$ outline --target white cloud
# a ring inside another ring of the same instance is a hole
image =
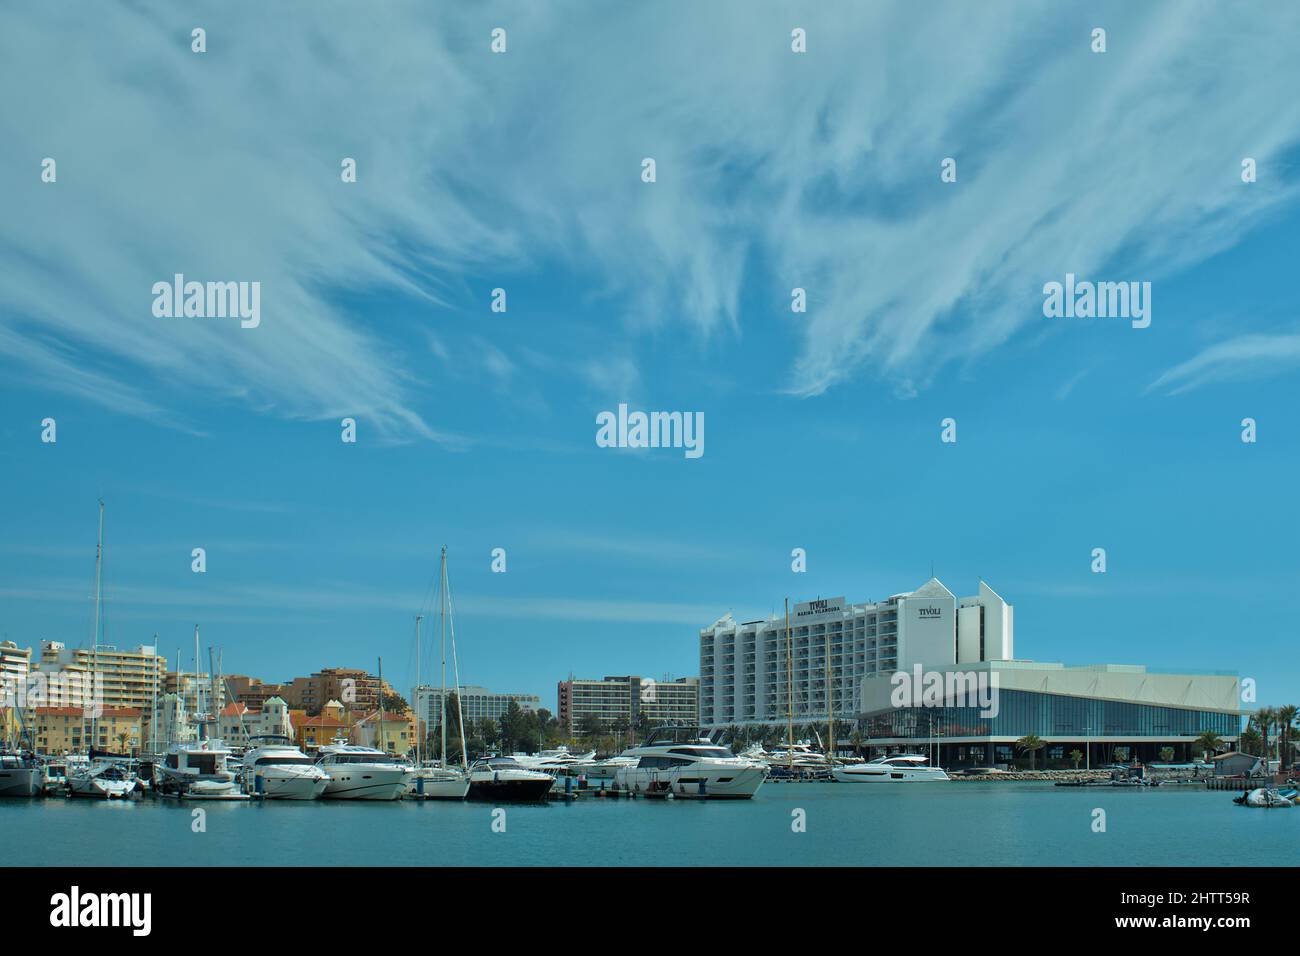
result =
[[[1241,336],[1210,346],[1192,358],[1167,370],[1148,386],[1147,391],[1164,391],[1174,395],[1209,384],[1245,378],[1254,378],[1300,367],[1300,334],[1252,334]]]
[[[740,289],[750,282],[776,300],[801,284],[811,298],[786,388],[814,396],[854,373],[887,378],[901,395],[925,387],[945,364],[993,349],[1040,316],[1042,282],[1069,272],[1151,280],[1220,251],[1298,192],[1270,163],[1300,138],[1296,50],[1300,7],[1104,4],[1087,21],[1039,3],[941,6],[821,5],[798,10],[810,52],[789,52],[790,11],[748,4],[607,5],[577,17],[505,3],[434,11],[424,4],[235,4],[205,13],[209,53],[189,52],[192,15],[155,2],[124,7],[10,5],[0,16],[0,70],[14,90],[0,115],[6,280],[0,291],[0,342],[26,376],[100,400],[127,413],[169,420],[183,395],[310,419],[363,415],[385,432],[450,438],[416,412],[421,371],[404,324],[354,303],[373,293],[412,297],[445,352],[462,351],[445,322],[467,277],[558,264],[635,340],[673,325],[697,342],[741,335]],[[263,326],[151,317],[149,286],[177,271],[192,278],[261,280]],[[1110,53],[1088,52],[1092,19],[1107,23]],[[1239,160],[1249,154],[1262,164],[1258,184],[1239,183]],[[509,53],[488,53],[488,28],[509,27]],[[59,160],[58,184],[38,182],[41,157]],[[341,157],[358,159],[359,183],[339,182]],[[939,161],[957,157],[958,183],[939,183]],[[658,160],[658,183],[639,181],[642,156]]]

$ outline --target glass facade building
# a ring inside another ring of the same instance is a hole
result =
[[[954,706],[898,708],[864,717],[862,730],[868,738],[928,738],[1019,737],[1035,735],[1045,739],[1067,737],[1082,739],[1090,737],[1151,738],[1164,741],[1174,737],[1196,737],[1208,730],[1224,737],[1236,737],[1240,728],[1240,716],[1219,711],[1186,709],[1132,702],[1095,699],[1019,690],[1004,690],[999,693],[997,715],[985,717],[979,707]]]

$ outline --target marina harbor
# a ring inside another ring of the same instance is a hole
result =
[[[66,820],[58,803],[179,805],[426,804],[431,823],[444,805],[538,807],[550,804],[668,803],[782,805],[795,793],[836,816],[885,797],[891,807],[967,801],[963,814],[1036,795],[1067,806],[1079,793],[1160,792],[1145,809],[1176,793],[1225,815],[1294,806],[1300,781],[1293,779],[1296,708],[1241,710],[1236,675],[1153,672],[1136,665],[1070,666],[1017,659],[1013,606],[982,580],[971,597],[959,598],[936,578],[880,601],[813,598],[759,621],[738,622],[729,614],[699,632],[700,676],[657,680],[631,675],[559,681],[555,716],[527,694],[497,693],[461,682],[459,645],[475,640],[457,627],[446,548],[441,548],[429,602],[413,620],[411,704],[385,680],[382,658],[374,671],[331,667],[280,684],[224,672],[222,648],[204,647],[196,624],[189,668],[169,670],[154,644],[124,652],[105,640],[104,505],[101,501],[95,568],[94,641],[80,649],[45,640],[38,658],[12,641],[0,646],[5,695],[0,790],[8,813],[35,812]],[[740,810],[746,819],[766,818],[766,811]]]

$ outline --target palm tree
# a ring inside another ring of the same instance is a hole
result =
[[[1159,755],[1161,761],[1166,763],[1171,762],[1174,756],[1174,748],[1167,746],[1160,748]]]
[[[1045,746],[1045,742],[1036,735],[1031,734],[1023,737],[1016,741],[1015,747],[1022,751],[1026,751],[1030,754],[1031,764],[1031,771],[1035,769],[1035,752]]]
[[[1083,759],[1083,753],[1077,749],[1075,749],[1070,752],[1069,757],[1073,762],[1075,771],[1077,771],[1079,762]]]
[[[1294,723],[1300,711],[1295,705],[1285,705],[1277,708],[1276,715],[1280,736],[1280,769],[1285,772],[1291,764],[1291,754],[1290,741]]]
[[[1217,753],[1225,744],[1218,735],[1210,730],[1206,730],[1198,737],[1193,746],[1197,751],[1201,753],[1204,759],[1208,760],[1211,754]]]
[[[1270,707],[1262,707],[1255,712],[1255,720],[1260,732],[1263,743],[1263,756],[1267,767],[1269,759],[1269,731],[1277,719],[1276,711]]]
[[[120,746],[120,752],[126,753],[127,743],[130,738],[130,734],[126,731],[117,733],[116,738]]]

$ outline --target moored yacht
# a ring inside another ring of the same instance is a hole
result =
[[[14,751],[0,752],[0,797],[30,797],[39,795],[43,791],[44,781],[44,772],[40,763],[33,754]]]
[[[245,792],[269,799],[311,800],[321,796],[330,780],[329,774],[311,758],[291,743],[288,737],[281,735],[254,735],[250,740],[250,749],[244,753],[242,764],[242,780]]]
[[[606,758],[581,761],[573,766],[572,772],[584,776],[590,780],[613,781],[619,769],[635,767],[640,759],[636,756],[629,755],[626,751],[619,755]]]
[[[807,740],[792,744],[782,744],[776,749],[767,752],[760,758],[771,767],[791,767],[795,769],[824,769],[830,764],[824,754],[813,749]]]
[[[551,774],[526,768],[512,757],[487,757],[479,760],[471,767],[468,797],[472,799],[491,800],[496,802],[513,801],[530,801],[543,799],[554,785],[555,779]]]
[[[240,796],[236,772],[231,768],[232,752],[218,739],[205,739],[205,725],[201,724],[199,742],[177,744],[169,749],[163,761],[153,765],[155,789],[159,795],[213,799],[231,798]]]
[[[67,795],[68,787],[68,779],[89,769],[90,762],[87,756],[70,754],[61,756],[47,758],[43,767],[43,787],[45,794]]]
[[[518,753],[512,754],[511,758],[527,769],[538,770],[551,773],[577,770],[583,765],[593,760],[596,754],[594,750],[581,754],[573,754],[564,744],[554,749],[542,749],[536,754],[526,754]]]
[[[470,786],[469,774],[458,768],[450,768],[437,765],[415,767],[410,789],[406,795],[413,798],[434,799],[461,800],[465,798]]]
[[[614,781],[619,788],[644,793],[659,793],[670,791],[674,797],[700,799],[751,799],[766,778],[767,768],[763,764],[736,756],[728,749],[702,737],[697,727],[665,726],[653,730],[641,745],[626,750],[623,756],[637,757],[636,765],[617,769]]]
[[[316,764],[330,776],[321,798],[331,799],[397,800],[407,793],[414,777],[414,766],[404,758],[373,748],[348,744],[339,738],[332,743],[321,748]]]
[[[849,783],[890,783],[905,782],[946,781],[950,779],[943,768],[929,765],[928,759],[924,756],[908,754],[882,757],[860,764],[835,767],[832,774],[835,781]]]
[[[70,770],[67,777],[67,787],[69,796],[103,799],[124,799],[133,797],[141,791],[139,779],[122,761],[107,759],[96,759],[87,766],[74,772]]]

